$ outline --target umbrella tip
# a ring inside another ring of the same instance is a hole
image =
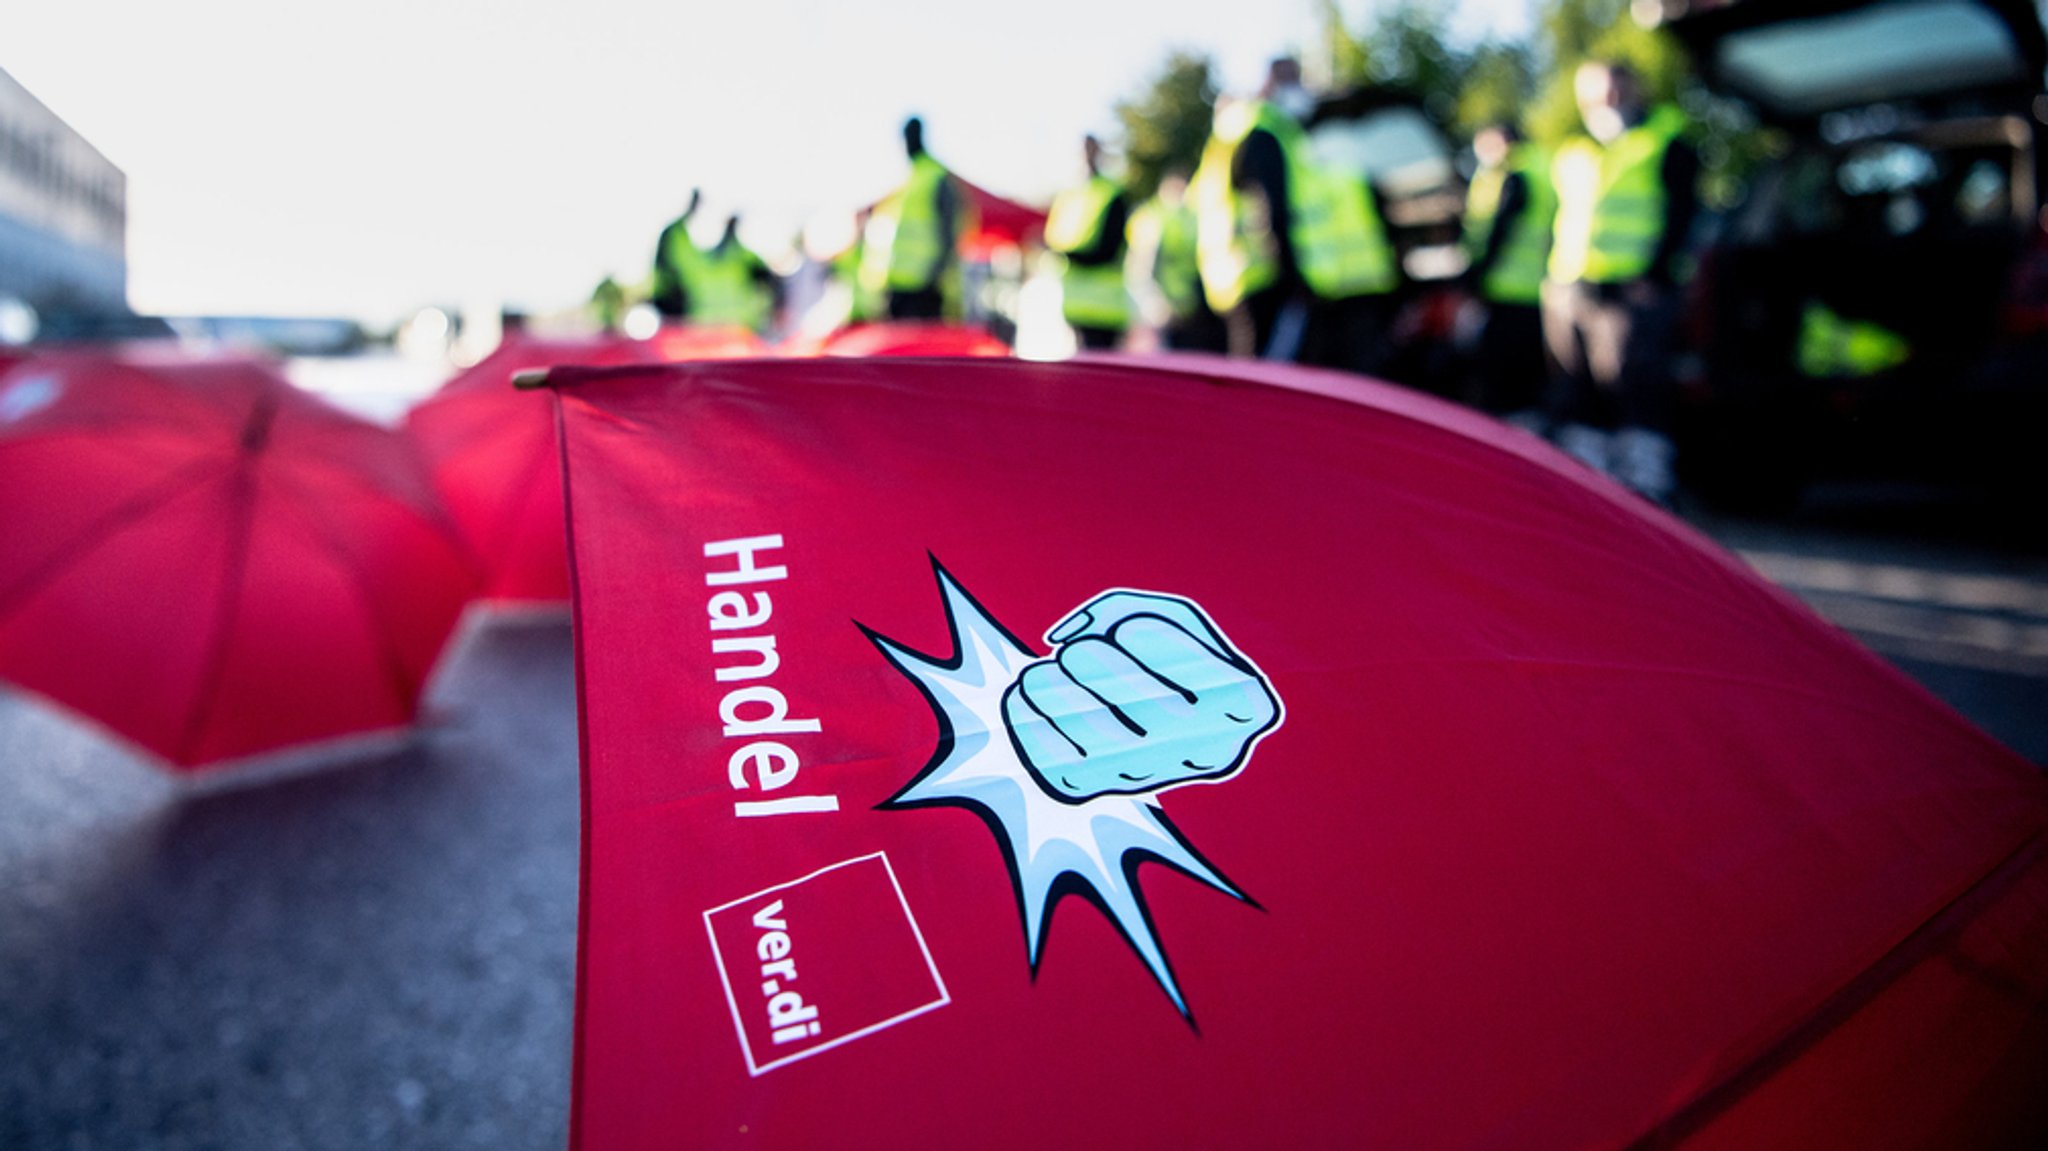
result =
[[[531,390],[547,387],[549,380],[549,370],[545,368],[519,370],[513,373],[511,380],[514,387],[521,390]]]

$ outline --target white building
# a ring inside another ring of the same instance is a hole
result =
[[[122,171],[4,71],[0,69],[0,298],[14,297],[43,312],[126,312],[126,178]]]

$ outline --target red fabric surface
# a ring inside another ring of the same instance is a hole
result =
[[[781,355],[795,357],[833,356],[852,357],[879,356],[949,356],[1006,357],[1014,354],[1009,346],[982,329],[964,325],[934,322],[892,321],[853,325],[816,340],[788,343],[780,349]]]
[[[456,541],[423,471],[402,437],[330,407],[252,359],[196,359],[167,351],[45,355],[0,377],[0,644],[0,676],[82,713],[183,770],[321,739],[403,726],[413,719],[420,689],[474,584],[474,563]]]
[[[517,372],[563,365],[605,365],[733,358],[767,354],[759,338],[745,329],[667,326],[645,341],[614,334],[583,337],[512,336],[480,362],[450,378],[434,395],[408,413],[405,428],[427,462],[435,486],[467,546],[480,558],[485,572],[481,598],[500,603],[564,603],[569,598],[561,488],[552,409],[546,394],[515,391],[511,380]]]
[[[480,598],[500,602],[566,602],[568,594],[561,485],[551,403],[545,393],[515,391],[511,383],[514,373],[566,364],[607,365],[655,362],[665,358],[656,343],[611,335],[579,338],[511,337],[478,363],[450,378],[435,394],[408,412],[404,429],[425,460],[436,489],[459,533],[484,568]]]
[[[1984,1135],[2035,1140],[2048,941],[2042,775],[1713,545],[1521,434],[1413,393],[1337,375],[1185,357],[1050,365],[988,360],[766,362],[558,374],[576,599],[586,806],[573,1143],[580,1147],[1257,1146],[1511,1147],[1836,1146],[1939,1146]],[[1060,621],[1115,588],[1183,596],[1268,683],[1284,712],[1230,776],[1059,807],[1016,769],[1006,709],[1014,661],[1082,649]],[[1131,812],[1160,821],[1151,839],[1128,836]]]

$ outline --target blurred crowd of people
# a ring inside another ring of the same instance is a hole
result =
[[[1677,108],[1649,104],[1637,75],[1620,63],[1582,65],[1575,88],[1586,133],[1550,156],[1520,138],[1512,124],[1492,123],[1476,132],[1466,201],[1454,342],[1465,364],[1460,398],[1555,440],[1564,450],[1654,501],[1669,503],[1675,486],[1669,358],[1700,167]],[[1257,93],[1217,100],[1212,132],[1193,170],[1167,171],[1154,194],[1138,203],[1114,173],[1101,140],[1082,141],[1083,180],[1055,196],[1044,219],[1041,258],[1060,287],[1060,311],[1079,349],[1156,348],[1267,358],[1387,377],[1405,315],[1404,269],[1379,196],[1365,172],[1320,159],[1306,131],[1318,100],[1304,85],[1297,60],[1275,59]],[[907,176],[897,189],[860,212],[848,243],[816,262],[823,284],[808,284],[806,328],[886,320],[975,322],[1011,339],[1015,313],[988,297],[999,286],[960,253],[977,211],[968,187],[927,151],[920,119],[903,124]],[[740,240],[736,215],[708,247],[692,235],[702,198],[694,191],[684,212],[661,232],[648,278],[631,288],[606,278],[590,301],[598,322],[615,328],[638,301],[670,323],[794,331],[789,285]]]

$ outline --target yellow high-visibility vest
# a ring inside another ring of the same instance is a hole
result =
[[[1132,250],[1154,253],[1149,275],[1169,304],[1174,316],[1185,317],[1194,314],[1201,301],[1201,286],[1197,250],[1197,225],[1195,213],[1186,200],[1171,205],[1155,197],[1133,211],[1127,227],[1127,239]]]
[[[1277,241],[1272,231],[1270,210],[1256,191],[1242,192],[1232,187],[1232,167],[1237,147],[1254,125],[1258,112],[1251,104],[1233,103],[1218,108],[1213,133],[1205,144],[1200,162],[1190,181],[1187,196],[1197,214],[1197,259],[1203,290],[1213,311],[1227,313],[1245,298],[1270,286],[1278,275]]]
[[[1063,258],[1093,246],[1100,240],[1108,213],[1122,189],[1115,181],[1097,175],[1081,186],[1061,192],[1051,204],[1044,233],[1048,248],[1063,257],[1061,278],[1063,316],[1072,325],[1121,329],[1129,323],[1129,307],[1121,259],[1090,267]]]
[[[1199,263],[1212,308],[1222,312],[1271,282],[1277,273],[1277,240],[1271,232],[1271,211],[1231,184],[1230,173],[1239,146],[1254,129],[1266,129],[1279,143],[1285,159],[1290,198],[1290,240],[1304,281],[1318,297],[1334,300],[1390,291],[1398,281],[1395,254],[1363,176],[1316,164],[1300,126],[1284,112],[1264,100],[1227,106],[1220,113],[1189,193],[1197,199]]]
[[[1464,223],[1464,243],[1469,257],[1476,260],[1482,255],[1497,216],[1502,192],[1508,175],[1520,175],[1527,191],[1524,209],[1512,225],[1478,289],[1483,298],[1499,303],[1536,305],[1548,263],[1557,199],[1551,183],[1549,160],[1540,150],[1529,144],[1516,144],[1502,166],[1480,168],[1469,185]]]
[[[1797,353],[1798,368],[1804,375],[1814,378],[1851,378],[1871,375],[1904,364],[1911,356],[1910,345],[1902,336],[1874,322],[1844,318],[1820,302],[1809,302],[1804,311]]]
[[[1553,165],[1553,182],[1557,197],[1557,212],[1548,270],[1550,279],[1561,282],[1622,283],[1644,276],[1666,228],[1668,196],[1660,173],[1665,155],[1685,127],[1685,117],[1674,107],[1660,106],[1641,124],[1628,130],[1604,147],[1589,138],[1577,138],[1561,149]]]
[[[1298,138],[1289,151],[1289,182],[1293,203],[1292,234],[1302,278],[1319,298],[1335,300],[1388,293],[1398,282],[1395,254],[1363,174],[1345,172],[1308,162],[1306,141]]]
[[[885,314],[884,301],[863,286],[861,273],[865,248],[863,238],[856,234],[853,243],[830,261],[830,276],[847,292],[848,310],[846,323],[866,322]]]
[[[687,318],[694,323],[709,326],[742,326],[758,332],[766,329],[772,309],[772,295],[755,279],[761,261],[736,241],[699,252],[693,249],[680,264],[687,296]]]
[[[886,292],[911,291],[931,287],[946,256],[946,237],[942,236],[938,202],[941,188],[948,175],[943,166],[922,152],[912,160],[910,174],[904,186],[875,205],[864,231],[859,279],[862,291],[878,296]]]

